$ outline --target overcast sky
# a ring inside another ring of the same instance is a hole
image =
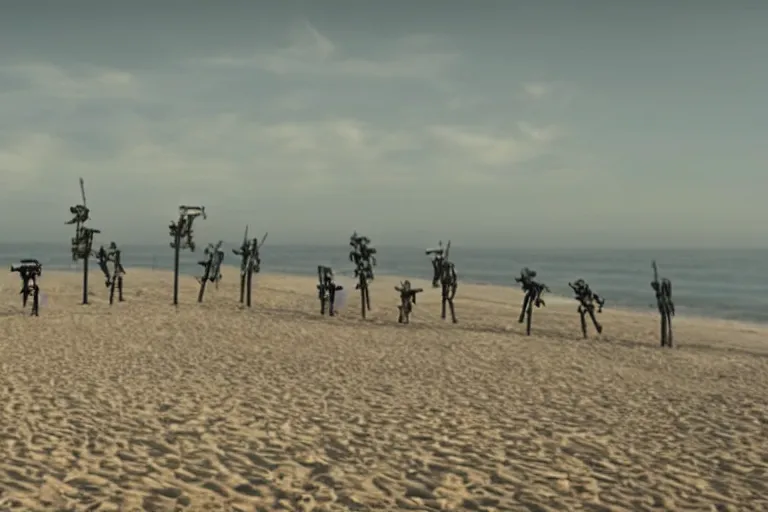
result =
[[[768,246],[768,3],[756,1],[707,2],[525,1],[209,1],[14,1],[4,2],[0,22],[0,234],[3,241],[69,240],[68,207],[79,202],[78,176],[85,178],[93,226],[122,243],[165,243],[179,203],[206,205],[210,217],[197,227],[202,243],[221,238],[237,243],[247,222],[256,233],[268,230],[273,243],[344,243],[355,228],[382,244],[433,244],[438,238],[497,246]]]

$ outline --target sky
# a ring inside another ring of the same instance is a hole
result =
[[[70,240],[69,207],[80,202],[78,177],[84,177],[92,226],[119,243],[166,243],[179,204],[205,205],[209,218],[195,222],[199,245],[220,239],[237,244],[247,223],[254,232],[269,231],[271,243],[346,244],[353,229],[368,235],[378,245],[433,245],[440,238],[467,245],[502,247],[767,247],[768,212],[768,4],[759,1],[681,2],[438,0],[371,2],[344,0],[219,1],[67,1],[15,0],[4,3],[0,28],[0,240],[7,242]]]

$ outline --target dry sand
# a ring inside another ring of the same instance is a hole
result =
[[[658,321],[655,315],[607,310],[601,317],[607,331],[601,337],[581,340],[574,303],[561,299],[534,313],[534,335],[528,338],[516,320],[521,294],[512,288],[461,285],[456,301],[459,325],[439,320],[439,291],[428,289],[418,300],[411,326],[397,325],[395,279],[378,277],[372,286],[372,315],[363,322],[356,296],[338,318],[320,317],[312,278],[272,275],[258,276],[253,310],[241,310],[237,302],[237,269],[226,268],[225,281],[198,306],[195,279],[182,276],[180,308],[170,306],[171,274],[128,269],[125,303],[109,307],[102,278],[94,272],[90,306],[80,306],[79,274],[45,272],[41,284],[48,299],[38,319],[21,314],[16,273],[2,280],[0,316],[0,510],[632,510],[768,510],[768,329],[759,326],[699,319],[676,318],[676,350],[658,348]]]

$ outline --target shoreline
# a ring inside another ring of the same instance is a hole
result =
[[[721,325],[726,324],[736,327],[759,329],[768,329],[768,322],[764,322],[720,317],[715,315],[694,314],[678,313],[673,319],[673,326],[678,322],[714,322]],[[460,302],[462,285],[477,288],[487,288],[491,290],[508,290],[514,300],[503,304],[519,310],[522,294],[519,288],[507,285],[466,280],[459,282],[459,291],[455,299]],[[615,311],[623,314],[640,315],[644,317],[657,316],[656,310],[652,308],[643,309],[627,306],[611,306],[609,300],[604,311]],[[544,299],[548,306],[553,305],[563,306],[574,305],[574,310],[578,303],[571,297],[553,293],[546,293]],[[254,279],[277,277],[316,280],[311,273],[303,274],[270,271],[259,273]],[[430,279],[420,278],[415,278],[382,272],[375,278],[374,283],[383,279],[397,281],[408,279],[413,283],[417,282],[430,283]],[[138,266],[132,268],[136,271],[172,275],[172,269]],[[58,268],[42,272],[44,276],[51,273],[74,274],[82,275],[82,269],[64,269]],[[97,267],[89,266],[89,288],[93,290],[92,284],[94,281],[91,275],[104,276]],[[239,276],[239,266],[229,265],[222,265],[222,272],[232,272]],[[195,279],[197,274],[179,272],[180,280],[186,277]],[[353,281],[353,277],[343,274],[336,275]],[[130,282],[130,268],[126,275],[126,282]]]

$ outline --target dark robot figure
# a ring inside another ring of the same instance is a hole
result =
[[[605,300],[591,290],[588,284],[583,279],[579,279],[572,283],[568,283],[573,290],[575,295],[575,299],[579,301],[579,305],[577,310],[580,316],[580,320],[583,337],[587,339],[587,329],[586,316],[588,313],[595,328],[598,333],[602,333],[602,326],[597,320],[594,312],[601,313]],[[597,311],[595,311],[595,304],[597,304]]]
[[[260,249],[263,245],[267,237],[268,233],[266,232],[260,243],[258,238],[248,239],[248,226],[246,226],[243,241],[239,249],[233,249],[234,254],[241,257],[240,280],[240,293],[239,297],[240,303],[246,302],[247,307],[251,307],[252,284],[253,274],[260,272]]]
[[[221,268],[225,254],[224,251],[218,250],[214,258],[214,265],[212,271],[213,282],[214,282],[216,289],[218,289],[220,283],[223,278],[223,276],[221,272]]]
[[[109,298],[110,305],[113,304],[115,288],[118,292],[118,301],[123,303],[123,277],[126,273],[121,261],[121,251],[117,248],[116,244],[113,240],[107,249],[102,245],[96,255],[101,270],[105,276],[105,286],[110,289]],[[112,263],[113,268],[110,272],[109,263]]]
[[[178,221],[170,223],[169,228],[170,235],[173,239],[169,246],[174,250],[174,273],[173,304],[178,306],[178,285],[180,254],[180,249],[188,249],[194,253],[196,246],[193,240],[193,223],[196,218],[200,216],[204,219],[208,218],[204,206],[196,206],[180,205]]]
[[[74,217],[69,221],[65,222],[66,226],[74,224],[76,228],[75,236],[71,240],[71,251],[73,261],[83,260],[83,272],[82,305],[88,305],[88,291],[89,261],[92,255],[92,248],[94,235],[101,232],[97,229],[86,227],[85,224],[89,219],[90,210],[86,207],[86,199],[84,187],[84,181],[81,177],[79,181],[81,190],[82,204],[70,207],[70,212]]]
[[[336,292],[343,290],[343,286],[336,284],[335,281],[333,271],[331,267],[319,265],[317,268],[318,274],[318,286],[317,284],[318,295],[321,305],[321,315],[325,315],[326,309],[326,305],[328,305],[328,316],[335,316],[335,306]]]
[[[74,217],[69,221],[65,222],[66,225],[76,225],[76,232],[78,232],[84,223],[89,220],[89,216],[90,210],[84,205],[76,205],[69,208],[70,212]]]
[[[442,259],[440,263],[440,274],[439,279],[442,290],[441,297],[441,319],[446,320],[446,304],[449,307],[453,323],[457,323],[457,319],[455,314],[454,299],[457,291],[458,283],[458,279],[454,264],[446,259]]]
[[[175,240],[170,244],[171,248],[188,249],[193,252],[197,249],[193,239],[194,232],[193,229],[193,222],[198,216],[202,216],[203,220],[207,218],[205,207],[181,205],[179,208],[179,217],[177,221],[170,224],[169,227],[170,234]]]
[[[410,281],[407,280],[403,282],[402,281],[400,287],[396,286],[395,289],[400,295],[400,304],[398,307],[399,312],[398,323],[410,324],[410,317],[413,307],[416,303],[416,295],[424,290],[421,288],[412,288]]]
[[[198,280],[200,287],[198,298],[198,303],[202,302],[206,288],[207,282],[217,283],[221,278],[220,268],[225,254],[221,249],[223,241],[220,241],[216,244],[209,244],[204,253],[206,259],[198,262],[203,268],[203,274]]]
[[[76,230],[75,235],[71,240],[71,250],[73,261],[77,261],[81,259],[86,252],[91,252],[87,245],[88,238],[84,231],[84,225],[89,219],[90,211],[86,204],[86,199],[84,189],[84,180],[80,177],[79,184],[80,182],[81,194],[83,204],[73,206],[69,208],[70,212],[74,218],[64,223],[67,225],[76,225]]]
[[[661,318],[661,347],[673,347],[673,334],[672,330],[671,319],[675,314],[675,307],[672,298],[672,285],[669,279],[663,278],[659,281],[658,271],[656,262],[652,261],[652,266],[654,273],[654,279],[650,284],[655,293],[658,308]]]
[[[550,291],[547,286],[534,280],[537,275],[535,271],[526,267],[522,269],[520,277],[514,279],[520,284],[525,294],[519,319],[519,323],[526,322],[526,334],[530,335],[531,329],[533,306],[539,307],[546,306],[545,302],[541,297],[542,293],[546,291]]]
[[[102,245],[96,255],[100,269],[105,276],[105,286],[109,288],[111,281],[111,273],[108,266],[109,258],[106,250],[103,245]]]
[[[432,287],[442,287],[441,314],[442,319],[446,319],[446,304],[450,307],[451,314],[453,323],[457,323],[453,301],[457,290],[458,282],[454,264],[448,260],[451,244],[450,239],[444,248],[441,240],[436,248],[427,249],[425,255],[432,255],[433,276],[432,283]]]
[[[450,240],[444,248],[441,240],[439,242],[437,248],[431,248],[426,250],[425,255],[432,255],[433,276],[432,283],[433,288],[436,288],[440,286],[440,280],[442,272],[442,264],[445,259],[447,259],[450,249]]]
[[[350,261],[355,262],[355,268],[354,275],[358,280],[355,289],[361,291],[361,314],[364,319],[366,316],[366,312],[371,310],[368,282],[374,279],[373,267],[377,265],[375,255],[377,253],[376,249],[370,246],[371,241],[368,237],[360,236],[355,232],[350,238],[349,244],[352,248],[349,254]]]
[[[11,272],[18,272],[22,281],[22,286],[20,293],[22,296],[22,304],[25,309],[30,295],[32,296],[32,301],[31,316],[39,316],[39,287],[37,283],[37,278],[41,276],[42,272],[42,265],[37,259],[22,259],[19,265],[10,267]]]

